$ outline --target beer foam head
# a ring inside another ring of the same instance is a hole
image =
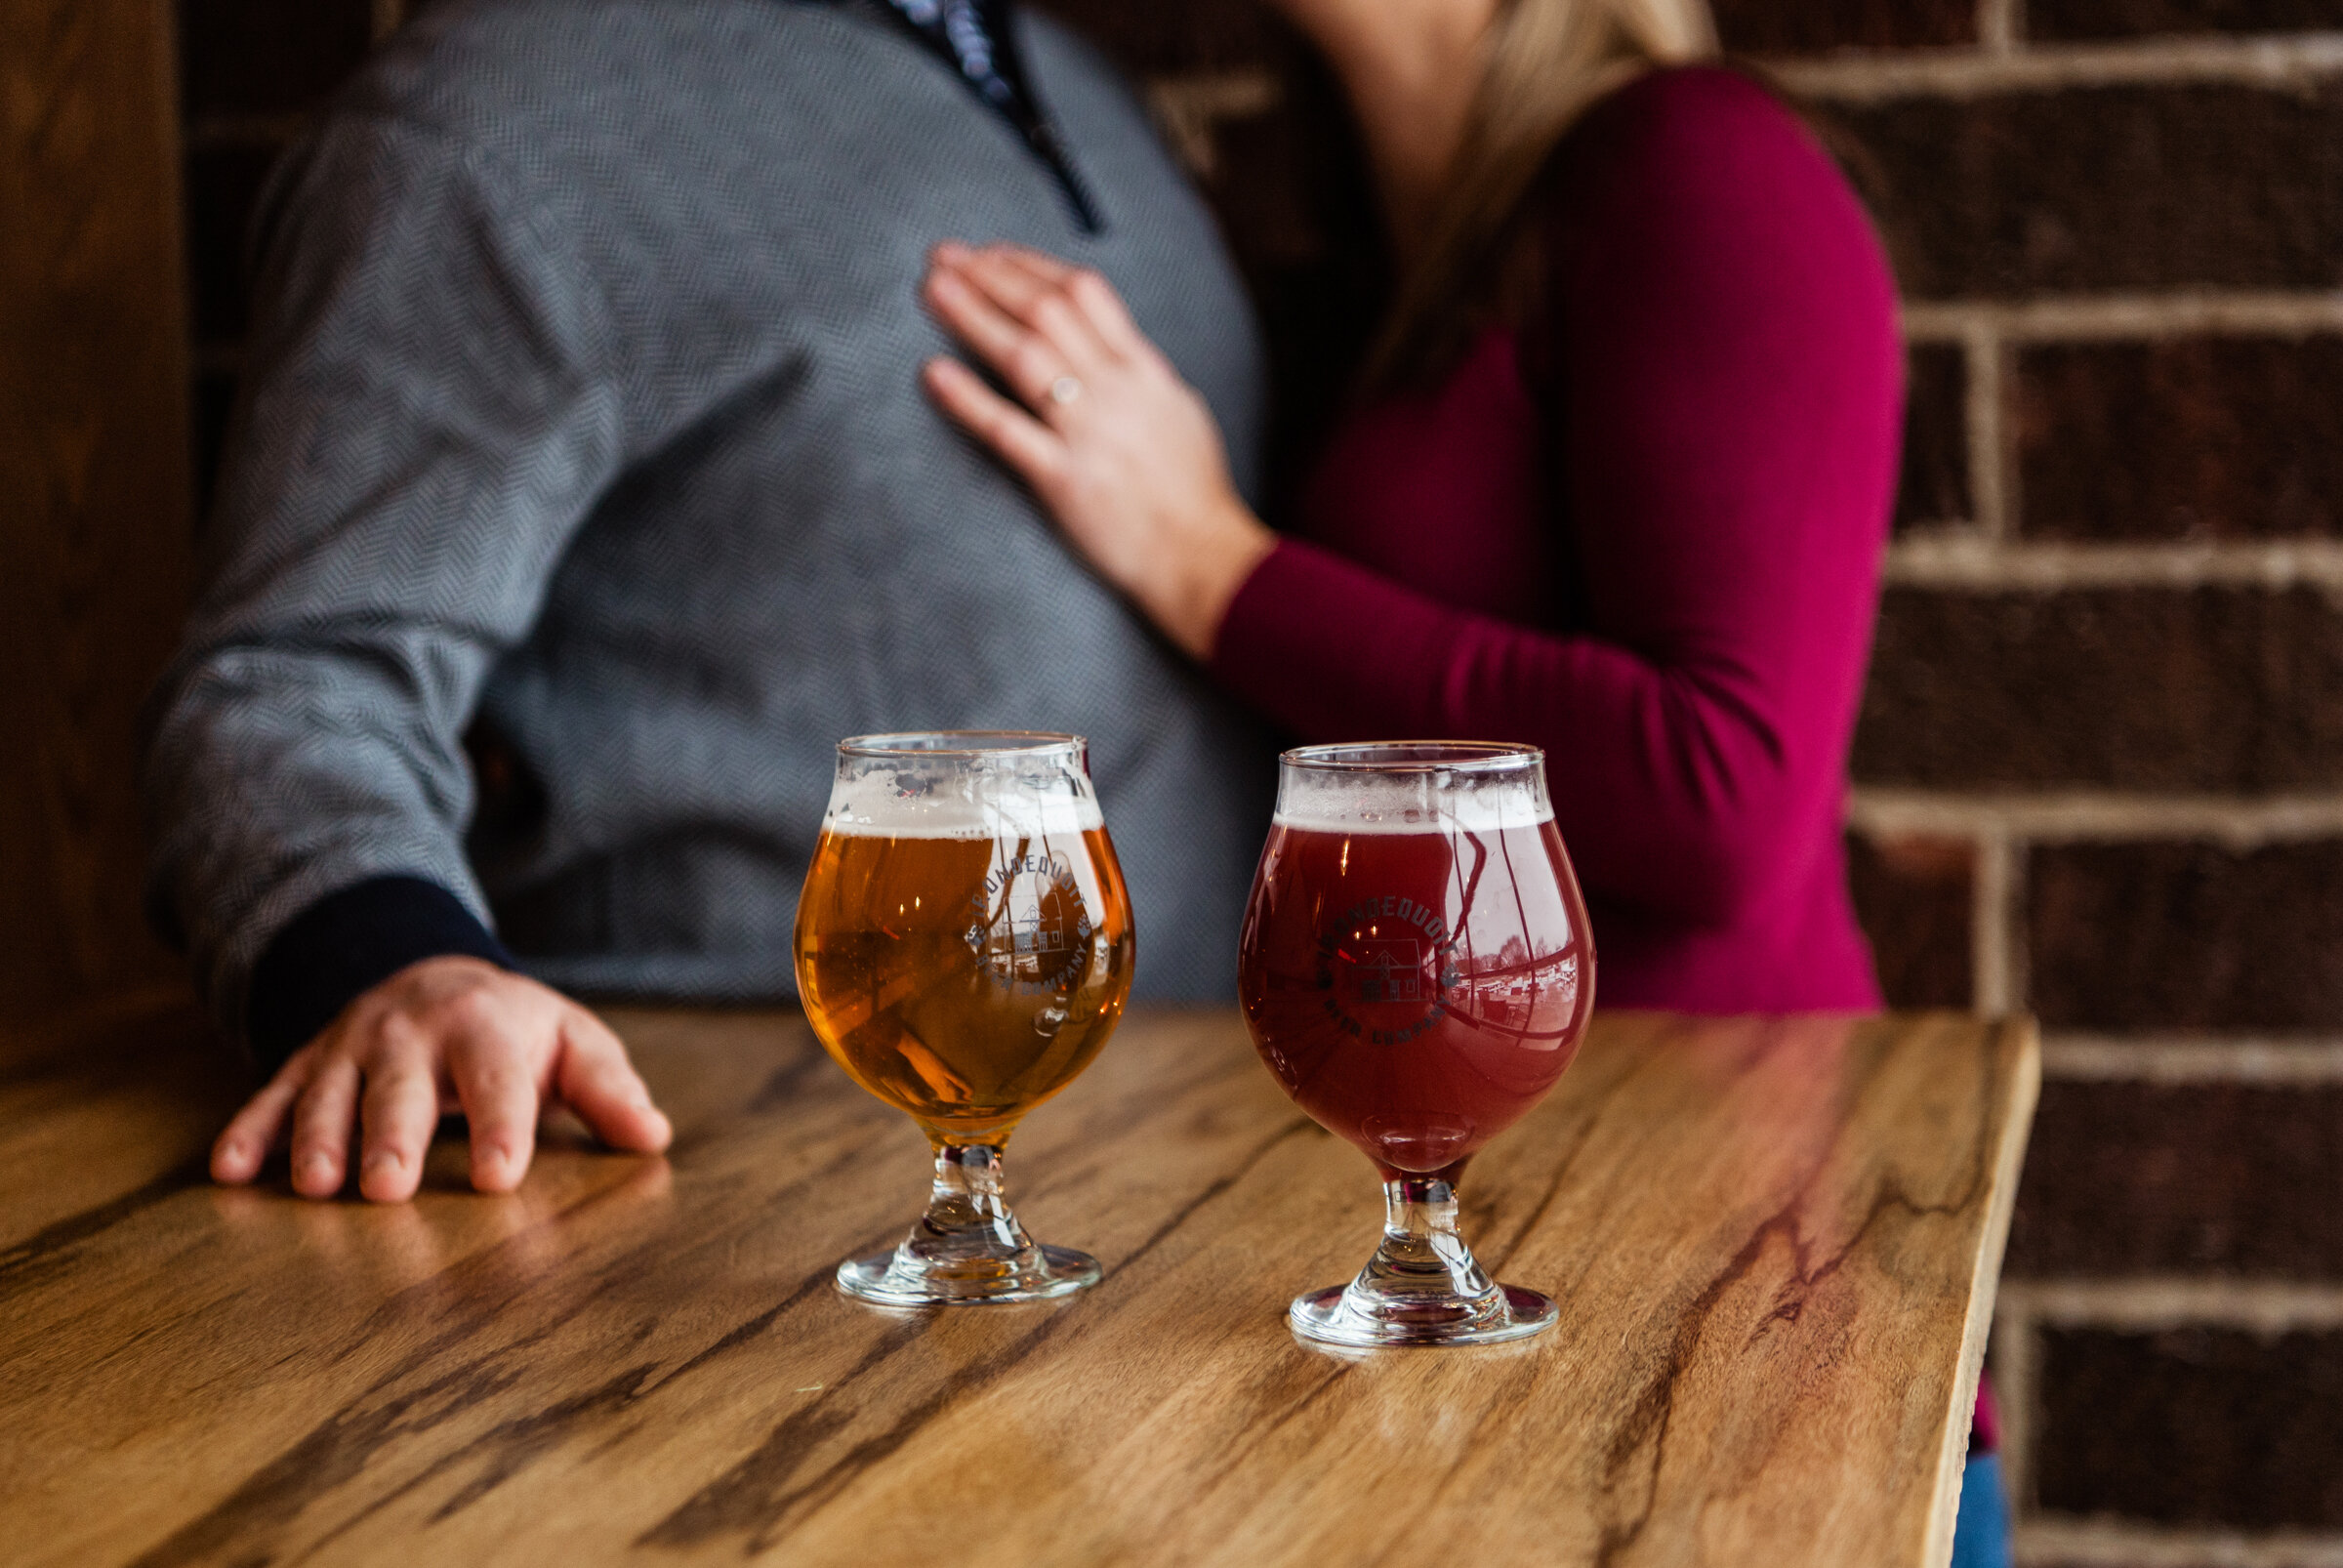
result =
[[[898,838],[992,839],[1079,833],[1103,828],[1103,818],[1085,765],[1083,742],[1067,736],[1061,744],[956,750],[938,746],[891,746],[892,736],[871,743],[843,743],[824,829],[840,835]]]
[[[1285,755],[1275,819],[1288,827],[1351,834],[1484,833],[1552,821],[1541,754],[1533,748],[1443,743],[1396,743],[1377,746],[1306,748]]]

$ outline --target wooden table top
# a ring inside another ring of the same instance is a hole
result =
[[[1010,1195],[1037,1237],[1095,1252],[1105,1282],[1066,1303],[892,1314],[847,1301],[829,1283],[839,1259],[895,1241],[925,1199],[928,1160],[912,1124],[854,1090],[793,1013],[614,1011],[678,1134],[667,1159],[617,1157],[557,1137],[516,1195],[488,1199],[461,1190],[462,1148],[443,1141],[418,1202],[388,1208],[206,1185],[200,1156],[237,1092],[182,1022],[132,1020],[124,1043],[0,1078],[0,1516],[13,1563],[786,1562],[790,1564],[1558,1563],[1943,1564],[1996,1268],[2039,1071],[2032,1027],[1931,1014],[1856,1022],[1606,1015],[1549,1101],[1477,1159],[1462,1188],[1466,1234],[1494,1274],[1557,1296],[1560,1326],[1517,1346],[1341,1356],[1302,1344],[1283,1323],[1289,1298],[1354,1272],[1377,1237],[1380,1195],[1366,1160],[1302,1118],[1260,1067],[1233,1011],[1140,1015],[1009,1146]]]

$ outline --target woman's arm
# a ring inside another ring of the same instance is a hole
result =
[[[1532,741],[1546,748],[1557,816],[1591,890],[1697,925],[1728,922],[1801,872],[1838,800],[1870,627],[1900,421],[1900,366],[1891,284],[1869,225],[1842,179],[1785,110],[1750,83],[1718,70],[1656,75],[1617,96],[1574,134],[1556,199],[1561,231],[1545,331],[1559,516],[1573,543],[1590,625],[1559,634],[1462,612],[1326,551],[1289,540],[1245,562],[1248,516],[1230,516],[1188,443],[1149,440],[1178,418],[1144,377],[1115,378],[1069,405],[1117,433],[1118,453],[1053,409],[1044,442],[1031,419],[962,371],[931,370],[938,396],[1031,479],[1080,549],[1161,624],[1150,577],[1217,582],[1246,565],[1209,635],[1165,627],[1261,710],[1311,739],[1434,734]],[[993,253],[940,254],[929,303],[1033,406],[1043,406],[1075,339],[1043,309],[1067,272],[1028,299],[999,289]],[[989,299],[986,324],[947,283]]]
[[[1900,358],[1891,282],[1869,224],[1841,177],[1789,115],[1753,84],[1719,70],[1650,77],[1607,104],[1576,135],[1556,196],[1559,233],[1544,340],[1524,347],[1544,357],[1560,505],[1589,619],[1584,635],[1557,635],[1453,610],[1326,552],[1287,543],[1234,599],[1217,640],[1214,671],[1234,689],[1304,734],[1444,733],[1535,741],[1546,749],[1557,815],[1590,888],[1699,925],[1728,922],[1799,874],[1842,801],[1844,761],[1869,645],[1901,423]]]

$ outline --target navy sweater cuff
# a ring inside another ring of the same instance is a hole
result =
[[[410,965],[432,956],[471,956],[512,969],[512,955],[452,892],[432,882],[408,875],[376,877],[337,890],[310,905],[273,936],[252,972],[247,1013],[249,1041],[263,1071],[273,1072],[286,1058],[325,1028],[352,999]]]

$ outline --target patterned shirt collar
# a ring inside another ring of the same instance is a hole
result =
[[[1103,227],[1101,217],[1062,140],[1031,89],[1015,40],[1013,0],[876,0],[910,34],[956,71],[970,90],[1011,125],[1056,180],[1076,224],[1087,234],[1097,234]]]

